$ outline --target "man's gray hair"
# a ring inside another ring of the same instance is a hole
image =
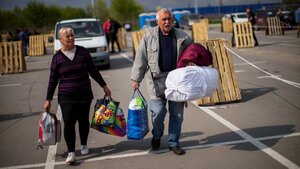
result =
[[[165,8],[161,8],[161,9],[157,11],[156,16],[157,21],[159,18],[159,14],[164,13],[170,13],[172,18],[173,18],[173,14],[172,13],[169,9]]]
[[[60,39],[67,33],[73,33],[74,35],[74,30],[72,28],[68,27],[63,27],[59,30],[58,35],[59,35],[59,39]]]

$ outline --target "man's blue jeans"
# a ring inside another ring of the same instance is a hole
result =
[[[169,147],[179,146],[179,139],[181,132],[181,128],[183,120],[184,104],[184,102],[177,102],[169,101],[165,99],[152,99],[150,102],[150,110],[152,113],[152,120],[153,128],[152,132],[154,139],[159,139],[163,136],[164,128],[164,120],[167,112],[167,108],[166,107],[168,101],[168,103],[170,116],[169,117],[169,134],[168,141]]]

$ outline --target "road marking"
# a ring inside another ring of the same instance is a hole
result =
[[[271,76],[259,76],[256,78],[260,79],[269,78],[274,78]],[[280,77],[281,77],[281,75],[275,75],[273,76]]]
[[[227,127],[243,138],[248,141],[260,150],[264,152],[277,161],[286,167],[292,169],[300,169],[300,167],[272,149],[258,140],[248,134],[242,130],[223,118],[210,109],[209,109],[205,107],[199,107],[198,105],[198,107],[216,120],[223,124],[223,125]],[[195,102],[192,103],[195,104],[197,107],[197,103]]]
[[[126,59],[132,63],[134,62],[133,59],[132,59],[127,55],[124,53],[120,53],[120,55],[121,55]]]
[[[212,147],[224,146],[236,144],[240,144],[250,142],[254,140],[259,141],[269,140],[273,139],[277,139],[293,137],[298,137],[300,136],[300,132],[297,133],[287,134],[271,136],[264,137],[254,138],[250,140],[245,139],[241,140],[230,141],[217,143],[206,144],[202,144],[191,146],[181,147],[185,150],[190,150],[207,148]],[[100,161],[124,158],[142,156],[152,154],[160,154],[164,153],[169,152],[169,149],[160,149],[162,150],[154,151],[150,151],[150,150],[132,153],[121,154],[115,155],[110,155],[82,160],[77,160],[77,163]],[[34,164],[22,165],[16,166],[2,167],[0,169],[18,169],[33,168],[42,167],[46,166],[46,163],[37,163],[39,164]],[[69,165],[64,162],[65,161],[62,161],[58,162],[54,162],[55,166],[62,165]]]
[[[300,83],[299,83],[292,81],[281,78],[274,75],[264,70],[253,64],[236,53],[229,48],[225,45],[224,46],[225,48],[233,54],[235,55],[242,60],[247,63],[251,66],[266,74],[270,76],[272,76],[273,79],[281,81],[297,88],[300,89]]]
[[[14,84],[10,84],[0,85],[0,87],[7,87],[20,86],[21,84],[22,83],[18,83]]]
[[[49,146],[48,150],[47,159],[45,165],[45,169],[54,169],[55,165],[55,159],[57,151],[57,145],[59,144],[57,144]],[[61,110],[59,105],[58,106],[57,113],[56,113],[58,121],[59,120],[63,119],[62,118]]]
[[[235,70],[235,73],[240,73],[247,72],[249,70]]]
[[[242,63],[235,63],[234,66],[240,66],[247,65],[249,64],[244,62]],[[264,64],[268,62],[263,61],[259,61],[257,62],[250,62],[253,64]]]

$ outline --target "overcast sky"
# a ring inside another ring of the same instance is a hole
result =
[[[61,6],[69,6],[86,8],[87,5],[91,4],[91,0],[0,0],[0,9],[12,10],[15,6],[17,6],[21,8],[24,8],[28,2],[33,1],[42,2],[49,5],[54,4]],[[158,6],[169,8],[177,8],[190,7],[194,7],[196,3],[194,2],[197,0],[135,0],[146,8],[145,9],[149,10],[153,10]],[[222,5],[237,5],[246,4],[267,3],[278,3],[282,1],[280,0],[198,0],[196,4],[200,7],[213,6],[219,6],[220,2],[222,2]],[[106,0],[108,5],[110,1],[111,0]]]

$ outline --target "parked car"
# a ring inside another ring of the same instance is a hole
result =
[[[180,24],[179,24],[182,29],[192,29],[192,25],[195,23],[200,21],[200,19],[204,18],[201,15],[197,14],[187,14],[182,16],[181,16],[180,20]]]
[[[145,25],[142,27],[145,28],[153,27],[157,26],[157,24],[156,19],[146,19],[145,21]]]
[[[274,10],[256,10],[255,15],[256,15],[255,20],[256,18],[256,23],[257,29],[261,29],[263,30],[267,28],[267,17],[275,17],[276,15],[276,11]]]
[[[224,19],[231,19],[231,17],[232,17],[235,23],[247,22],[248,21],[247,14],[244,12],[240,12],[242,13],[236,13],[226,14],[221,18]]]
[[[286,29],[292,29],[295,25],[296,27],[295,17],[294,12],[290,11],[282,11],[283,17],[283,22]]]
[[[96,66],[102,66],[108,68],[110,67],[110,57],[108,49],[108,46],[105,34],[104,35],[103,27],[99,20],[95,18],[81,18],[79,19],[74,19],[58,21],[55,26],[54,39],[54,50],[55,52],[59,50],[62,46],[62,45],[59,40],[59,38],[58,31],[63,27],[70,27],[74,30],[75,40],[75,44],[78,45],[85,47],[90,53],[92,57],[93,61]]]

